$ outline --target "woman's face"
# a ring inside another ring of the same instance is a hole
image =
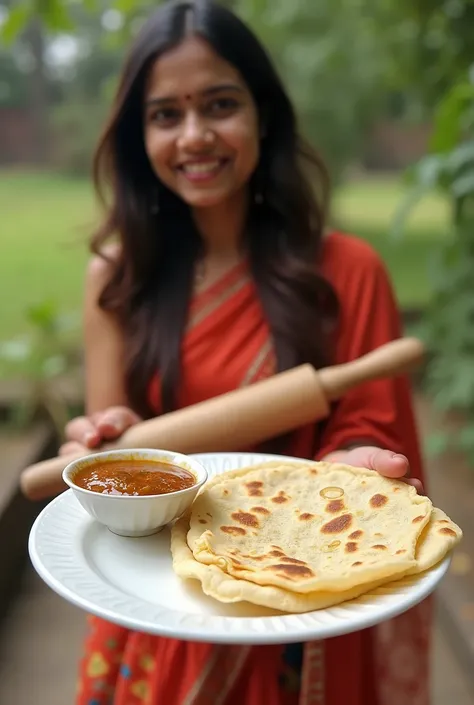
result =
[[[259,159],[259,124],[256,106],[248,89],[238,72],[212,50],[204,40],[195,37],[184,40],[181,44],[158,59],[152,67],[145,91],[144,132],[146,151],[156,174],[161,181],[191,207],[198,208],[218,205],[244,191]]]

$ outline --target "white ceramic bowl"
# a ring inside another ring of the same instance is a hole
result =
[[[199,462],[182,454],[170,451],[147,449],[121,449],[95,453],[78,459],[67,465],[63,472],[63,480],[69,486],[84,509],[95,519],[106,526],[115,534],[128,537],[140,537],[150,535],[157,532],[184,513],[192,503],[198,492],[207,479],[207,471]],[[100,461],[127,460],[146,460],[177,465],[192,472],[197,482],[190,488],[162,495],[135,496],[110,495],[96,492],[78,487],[74,482],[74,475],[79,471],[96,464]]]

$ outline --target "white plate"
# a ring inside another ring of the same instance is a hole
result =
[[[117,536],[90,518],[77,501],[70,489],[52,501],[37,518],[30,533],[29,550],[33,565],[44,581],[63,598],[92,614],[134,630],[178,639],[217,643],[248,644],[288,643],[329,638],[369,627],[405,612],[431,594],[449,569],[450,557],[424,574],[403,579],[370,592],[359,598],[332,608],[299,615],[284,615],[251,605],[224,605],[204,595],[196,581],[183,582],[173,573],[168,530],[147,538],[130,539]],[[258,463],[277,456],[228,453],[224,454],[203,454],[195,456],[207,467],[210,477],[230,469]]]

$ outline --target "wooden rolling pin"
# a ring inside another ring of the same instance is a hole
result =
[[[371,380],[403,374],[418,365],[424,357],[424,345],[416,338],[402,338],[382,346],[359,359],[343,364],[316,370],[308,363],[254,384],[205,401],[140,423],[127,430],[117,441],[101,446],[100,450],[123,448],[153,448],[188,453],[233,451],[249,447],[328,416],[331,402],[339,399],[347,392],[359,384]],[[43,499],[67,489],[62,479],[62,471],[72,460],[98,451],[94,449],[87,452],[58,457],[30,466],[21,474],[21,489],[25,496],[33,500]]]

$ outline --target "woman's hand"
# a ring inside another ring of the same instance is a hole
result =
[[[93,414],[89,417],[83,416],[71,420],[66,426],[65,433],[67,441],[62,445],[59,451],[60,455],[72,454],[97,448],[105,441],[113,441],[123,434],[130,427],[141,421],[140,417],[128,407],[116,406]]]
[[[338,462],[352,466],[366,468],[373,470],[386,477],[400,479],[415,487],[419,493],[423,493],[423,488],[422,484],[419,480],[406,478],[410,470],[408,460],[406,456],[372,446],[363,446],[345,451],[336,451],[330,454],[323,459],[330,462]]]

